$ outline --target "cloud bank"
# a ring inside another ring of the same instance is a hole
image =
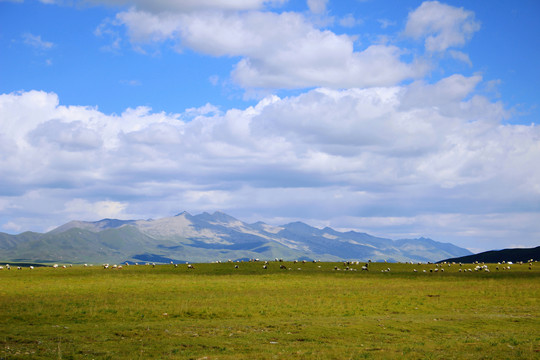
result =
[[[317,224],[338,226],[353,225],[376,232],[383,227],[395,230],[395,235],[406,235],[430,228],[437,235],[450,226],[465,239],[476,230],[472,221],[459,222],[470,217],[481,223],[507,218],[539,229],[532,218],[540,203],[540,169],[530,166],[540,155],[540,130],[534,126],[500,125],[507,114],[502,105],[472,93],[482,78],[453,75],[434,84],[417,82],[404,86],[341,90],[318,88],[296,96],[281,98],[271,95],[248,109],[231,109],[221,114],[209,105],[199,111],[192,109],[181,114],[153,113],[147,108],[128,109],[120,115],[108,115],[90,107],[60,105],[56,94],[37,91],[0,95],[0,116],[6,121],[0,131],[2,184],[3,211],[17,212],[19,207],[32,208],[38,212],[52,208],[64,218],[91,217],[143,217],[156,209],[164,216],[187,208],[198,211],[221,209],[246,219],[276,221],[275,216],[292,219],[300,212]],[[34,227],[20,218],[21,227]],[[494,229],[509,231],[493,222]]]

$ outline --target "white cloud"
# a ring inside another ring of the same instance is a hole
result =
[[[307,5],[311,12],[318,14],[324,13],[326,11],[326,7],[328,0],[307,0]]]
[[[468,55],[462,52],[454,50],[451,50],[448,52],[451,57],[457,60],[461,61],[472,67],[472,63]]]
[[[6,231],[10,231],[19,232],[22,230],[23,230],[21,226],[11,221],[7,223],[3,225],[2,224],[2,228],[6,230]]]
[[[65,203],[63,212],[69,219],[86,219],[99,220],[105,218],[126,219],[126,215],[124,212],[128,204],[114,201],[102,201],[90,202],[84,199],[73,199]]]
[[[362,21],[356,18],[351,14],[347,14],[347,15],[340,19],[339,22],[339,23],[341,26],[351,28],[356,26],[362,23]]]
[[[380,24],[382,29],[385,29],[391,26],[395,26],[396,24],[396,22],[388,19],[379,19],[377,20]]]
[[[471,38],[474,33],[480,29],[480,23],[475,20],[474,13],[462,8],[458,8],[435,1],[426,1],[418,8],[409,14],[405,30],[405,35],[418,39],[425,38],[425,48],[430,52],[439,52],[444,51],[451,47],[462,46]]]
[[[319,30],[301,14],[289,12],[279,13],[255,11],[247,12],[207,12],[179,13],[175,12],[155,13],[132,8],[117,15],[117,22],[126,26],[130,39],[134,44],[170,41],[177,43],[201,53],[216,56],[240,56],[241,60],[237,64],[232,73],[233,79],[244,88],[299,88],[323,86],[340,88],[347,87],[379,86],[394,85],[404,80],[417,78],[426,73],[427,67],[421,63],[407,63],[400,60],[403,53],[399,48],[389,45],[372,45],[361,51],[354,50],[354,38],[346,35],[338,35],[328,30]]]
[[[54,43],[47,41],[42,40],[40,35],[34,35],[30,33],[26,33],[22,35],[23,41],[25,44],[39,50],[46,50],[51,49],[54,45]]]

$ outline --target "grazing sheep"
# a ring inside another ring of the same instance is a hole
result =
[[[58,268],[58,264],[54,264],[53,267],[53,268],[57,269],[55,268]]]
[[[34,269],[34,266],[32,266],[28,267],[32,270]]]
[[[267,265],[263,265],[263,269],[267,269]]]
[[[280,269],[287,269],[285,265],[281,264],[280,267]]]
[[[194,266],[190,264],[188,264],[187,267],[189,269],[194,269]]]
[[[18,270],[22,270],[21,266],[18,266],[17,268]]]

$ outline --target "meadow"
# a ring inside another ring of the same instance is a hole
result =
[[[514,264],[510,270],[495,270],[495,265],[489,265],[490,272],[458,272],[476,265],[440,265],[445,271],[430,272],[436,265],[372,263],[369,272],[359,270],[363,264],[350,266],[358,271],[345,271],[343,263],[288,263],[270,262],[266,270],[260,262],[238,263],[238,270],[231,263],[195,264],[193,270],[184,265],[134,265],[105,270],[102,266],[84,267],[80,265],[65,268],[5,269],[0,271],[0,359],[393,359],[540,359],[540,265]]]

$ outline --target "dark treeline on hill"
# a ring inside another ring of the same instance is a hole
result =
[[[448,262],[453,262],[472,263],[477,262],[494,263],[506,261],[517,262],[526,262],[532,259],[537,261],[540,260],[540,246],[533,248],[518,248],[499,250],[494,250],[471,255],[442,260]]]

